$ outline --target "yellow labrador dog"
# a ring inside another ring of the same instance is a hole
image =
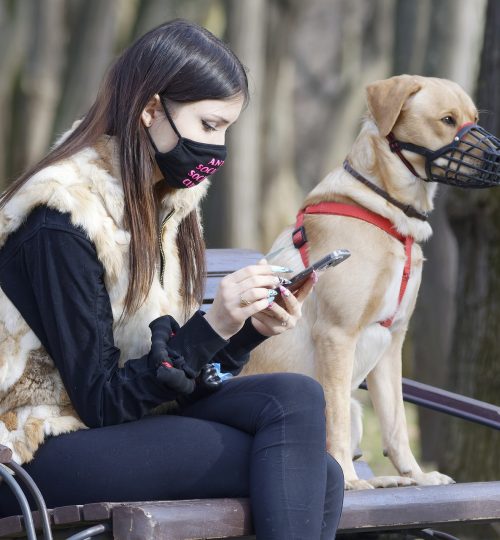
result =
[[[471,99],[459,85],[448,80],[402,75],[369,84],[366,94],[369,113],[343,167],[333,170],[306,197],[302,208],[309,208],[297,221],[278,236],[271,249],[284,248],[272,263],[289,266],[298,271],[304,268],[303,252],[311,263],[338,248],[347,248],[352,256],[338,266],[323,273],[303,307],[303,317],[294,329],[269,339],[253,352],[243,374],[283,371],[299,372],[314,376],[323,386],[326,398],[329,450],[342,466],[347,490],[415,484],[449,484],[452,479],[436,471],[424,474],[410,448],[402,397],[402,346],[418,293],[424,259],[419,243],[429,238],[432,232],[425,216],[432,210],[436,184],[429,181],[439,168],[446,169],[447,154],[429,164],[418,148],[435,150],[459,140],[456,135],[477,126],[477,110]],[[384,450],[401,476],[379,477],[366,481],[358,478],[352,463],[353,452],[360,441],[362,430],[360,405],[351,399],[351,393],[365,378],[381,427]],[[335,211],[322,213],[321,208],[332,203]]]

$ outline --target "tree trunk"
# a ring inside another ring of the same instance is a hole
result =
[[[28,37],[30,14],[34,7],[30,0],[19,0],[14,3],[4,0],[0,0],[0,113],[2,121],[0,123],[0,191],[4,190],[13,176],[24,168],[22,159],[18,159],[20,152],[15,152],[14,135],[20,123],[20,116],[14,104],[13,100],[18,84],[18,76],[26,51],[26,45]],[[20,110],[23,105],[19,104]]]
[[[297,77],[295,97],[296,101],[296,148],[295,165],[300,184],[307,193],[326,173],[341,164],[359,130],[360,119],[365,110],[365,86],[374,80],[388,77],[391,71],[392,23],[395,4],[394,0],[375,0],[368,2],[353,2],[349,0],[312,0],[305,3],[294,37],[294,43]]]
[[[75,5],[76,9],[71,24],[71,40],[68,49],[65,84],[56,121],[55,133],[59,133],[69,128],[74,120],[86,112],[94,100],[100,83],[113,55],[118,27],[118,11],[119,5],[117,0],[88,0]]]
[[[482,35],[482,1],[470,2],[466,0],[424,0],[418,3],[411,0],[399,0],[395,27],[397,32],[394,54],[394,73],[411,73],[452,79],[462,85],[467,92],[472,93],[475,80],[473,69],[479,55],[478,37]],[[435,208],[429,220],[433,228],[433,236],[423,247],[426,260],[420,292],[409,336],[413,345],[413,376],[422,382],[445,388],[449,388],[449,355],[451,348],[453,327],[455,319],[455,291],[457,276],[457,245],[446,214],[446,202],[453,188],[440,187]],[[443,418],[431,410],[419,408],[419,418],[422,457],[424,461],[439,461],[444,448],[440,428]]]
[[[262,236],[266,250],[282,229],[293,221],[304,196],[327,172],[340,164],[359,130],[359,120],[365,109],[364,91],[365,85],[375,79],[388,76],[390,71],[391,31],[390,27],[395,0],[375,0],[371,2],[353,2],[349,0],[311,0],[307,2],[284,0],[269,2],[268,39],[265,101],[263,112],[263,143]]]
[[[262,91],[265,69],[265,13],[267,8],[265,0],[239,0],[237,5],[229,4],[228,42],[232,49],[248,69],[248,73],[251,99],[248,107],[232,130],[228,142],[228,160],[224,169],[226,184],[226,197],[228,212],[228,228],[226,233],[228,245],[249,248],[260,248],[258,223],[261,170],[261,142],[259,125],[261,116]]]
[[[450,203],[449,211],[452,225],[458,240],[459,250],[459,275],[457,293],[457,316],[454,335],[451,370],[454,391],[495,404],[500,406],[500,341],[498,337],[498,327],[500,319],[500,190],[457,191]],[[500,443],[500,432],[454,419],[449,430],[447,459],[441,464],[442,469],[458,480],[479,481],[500,479],[500,462],[497,457]],[[487,9],[486,25],[476,101],[479,109],[491,112],[481,117],[481,125],[496,135],[500,135],[500,33],[500,3],[495,0],[490,0]]]
[[[31,37],[27,61],[22,80],[22,86],[26,99],[23,140],[26,146],[25,155],[25,162],[29,166],[42,157],[51,142],[53,126],[61,91],[61,74],[64,58],[64,18],[65,8],[63,0],[40,0],[33,5],[31,25],[34,31]]]
[[[261,219],[260,234],[263,250],[268,251],[278,233],[291,221],[303,199],[304,191],[300,188],[295,169],[295,144],[297,133],[295,117],[296,104],[294,98],[294,90],[296,83],[296,70],[294,49],[296,29],[304,11],[310,6],[297,0],[272,1],[268,6],[266,26],[267,37],[265,78],[263,88],[263,95],[261,129],[263,140],[261,144],[262,150],[262,186],[260,196]]]

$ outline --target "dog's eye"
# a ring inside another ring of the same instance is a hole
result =
[[[456,123],[455,119],[451,116],[446,116],[442,118],[441,121],[448,125],[455,126],[456,124]]]

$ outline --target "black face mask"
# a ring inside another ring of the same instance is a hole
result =
[[[160,152],[156,146],[148,130],[148,135],[155,150],[155,158],[159,168],[164,177],[164,181],[171,187],[178,188],[187,188],[196,186],[208,176],[213,175],[224,163],[227,153],[225,145],[206,144],[182,137],[163,103],[162,104],[167,118],[175,133],[179,138],[176,146],[168,152]]]
[[[467,188],[483,188],[500,186],[500,140],[475,123],[467,123],[460,127],[451,143],[433,151],[421,146],[396,140],[391,132],[387,137],[392,151],[396,153],[415,176],[420,178],[413,167],[403,155],[400,150],[407,150],[421,155],[425,157],[426,178],[421,179],[432,182],[438,182],[449,185]]]

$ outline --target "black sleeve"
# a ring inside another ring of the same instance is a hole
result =
[[[243,367],[249,360],[250,351],[268,338],[260,333],[255,329],[249,317],[245,322],[241,330],[230,338],[229,344],[218,352],[214,360],[220,363],[222,372],[230,372],[236,375],[240,372]]]
[[[139,419],[160,403],[175,399],[178,394],[159,380],[156,375],[158,366],[149,354],[127,361],[122,368],[117,368],[120,351],[114,344],[113,320],[109,296],[103,281],[104,269],[97,257],[94,245],[85,236],[62,230],[43,227],[22,244],[12,263],[2,269],[2,287],[41,341],[57,367],[72,403],[83,422],[91,428]],[[207,328],[195,318],[179,330],[178,334],[196,336],[198,327]],[[227,342],[219,336],[213,349],[217,350]]]

